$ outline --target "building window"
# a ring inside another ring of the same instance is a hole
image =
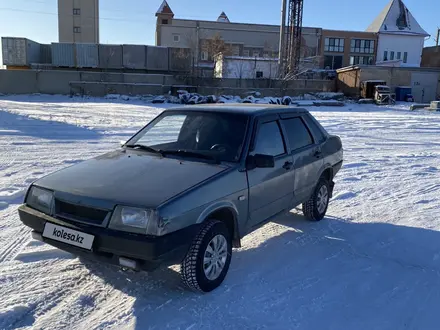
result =
[[[367,65],[373,65],[374,63],[374,57],[372,56],[350,56],[350,65],[356,65],[360,64]]]
[[[260,52],[258,51],[253,51],[253,57],[259,57],[260,56]]]
[[[324,68],[332,69],[333,70],[341,68],[343,63],[343,56],[337,56],[329,55],[325,55],[324,58]]]
[[[390,53],[390,59],[391,61],[395,59],[394,58],[395,53],[396,52],[392,51]]]
[[[81,27],[74,27],[73,30],[74,33],[81,33]]]
[[[263,78],[263,72],[261,71],[256,71],[256,78],[258,79],[259,78]]]
[[[342,38],[325,38],[325,45],[324,49],[325,51],[334,52],[344,52],[344,39]]]
[[[384,51],[384,55],[383,60],[386,61],[388,60],[388,51]]]
[[[355,53],[360,53],[373,54],[374,52],[374,40],[353,39],[352,39],[351,41],[350,52]]]
[[[206,61],[208,61],[209,56],[207,51],[202,51],[201,54],[201,60]]]
[[[173,38],[174,42],[179,42],[180,40],[180,35],[173,35]]]
[[[263,55],[264,58],[269,58],[270,56],[269,57],[269,52],[264,52]]]
[[[73,15],[79,16],[80,14],[81,16],[81,9],[77,8],[74,8],[73,11]]]
[[[163,25],[167,25],[168,23],[168,19],[162,19],[162,23]]]
[[[233,45],[232,48],[232,55],[235,56],[239,56],[240,54],[240,49],[238,45]]]
[[[397,59],[400,60],[401,58],[401,52],[397,52]]]
[[[249,57],[250,53],[251,52],[247,49],[243,50],[243,56],[248,57]]]
[[[406,52],[404,52],[403,61],[405,63],[407,63],[408,55],[408,53]]]

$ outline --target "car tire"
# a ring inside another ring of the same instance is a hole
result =
[[[181,277],[184,284],[191,289],[202,292],[210,292],[220,286],[224,280],[230,266],[232,250],[232,241],[231,236],[224,222],[213,220],[209,220],[203,224],[201,229],[194,239],[185,258],[182,262],[181,267]]]
[[[308,201],[302,204],[302,210],[304,215],[308,220],[313,221],[320,221],[324,218],[328,208],[329,203],[330,191],[330,186],[328,180],[324,178],[321,178],[318,183],[312,195]]]

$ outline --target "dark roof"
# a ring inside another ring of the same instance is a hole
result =
[[[259,115],[267,113],[275,112],[280,113],[293,113],[291,112],[303,113],[308,112],[307,109],[301,108],[294,106],[271,105],[267,104],[240,104],[214,104],[192,105],[184,106],[173,108],[168,109],[165,111],[208,111],[213,112],[232,113],[236,113],[254,115]]]

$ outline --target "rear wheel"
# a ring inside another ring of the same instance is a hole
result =
[[[324,178],[321,178],[318,183],[312,195],[308,201],[302,204],[303,213],[308,220],[313,221],[319,221],[324,218],[329,204],[330,188],[328,180]]]
[[[181,265],[181,276],[183,281],[189,288],[204,292],[209,292],[221,285],[225,278],[230,265],[232,249],[232,242],[230,234],[226,226],[223,222],[215,220],[210,220],[205,223],[200,231],[194,239],[190,248],[186,256]]]

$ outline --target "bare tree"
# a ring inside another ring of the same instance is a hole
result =
[[[191,58],[191,71],[192,75],[194,75],[199,65],[200,53],[200,42],[195,34],[191,33],[187,33],[189,34],[185,34],[182,38],[184,45],[189,49],[189,53]]]
[[[204,46],[208,53],[210,58],[212,59],[214,63],[215,68],[216,64],[218,58],[217,54],[222,54],[227,56],[231,54],[231,49],[230,45],[227,45],[220,35],[216,34],[212,38],[204,40]]]

